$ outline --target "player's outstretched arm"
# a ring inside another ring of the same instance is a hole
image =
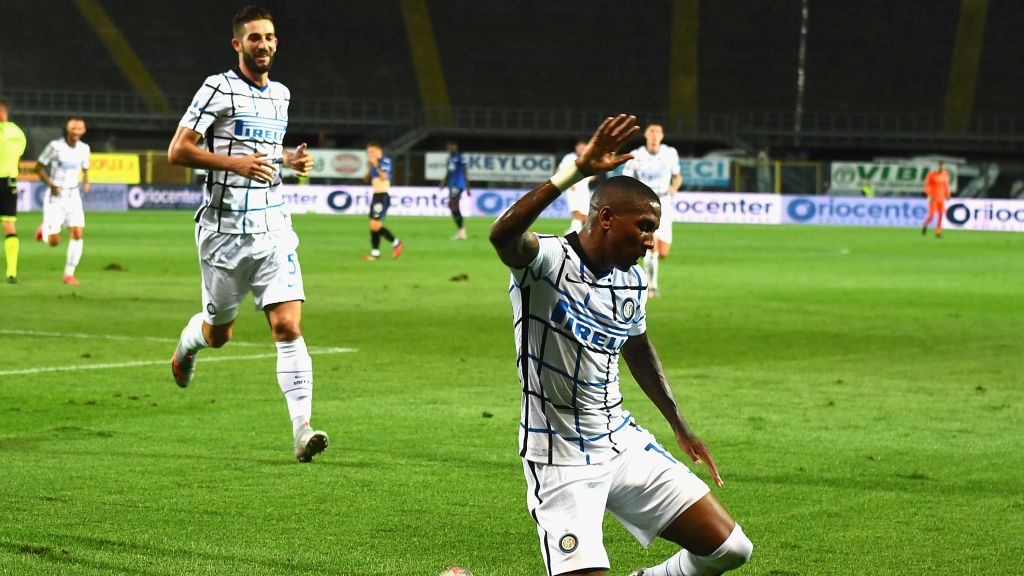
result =
[[[201,134],[186,127],[179,126],[168,148],[168,159],[172,164],[194,168],[228,171],[256,181],[270,183],[273,179],[273,167],[271,163],[263,159],[266,155],[262,153],[256,153],[245,156],[235,157],[215,154],[197,146]]]
[[[691,429],[686,421],[679,412],[659,358],[653,345],[645,334],[629,337],[621,350],[621,354],[635,379],[641,388],[652,401],[672,427],[678,444],[697,465],[705,462],[716,485],[720,487],[723,483],[709,449]]]
[[[539,250],[537,236],[528,230],[541,213],[546,208],[564,191],[585,177],[610,170],[632,158],[631,154],[616,156],[617,150],[638,132],[635,116],[621,114],[616,117],[607,117],[597,129],[573,167],[559,172],[548,181],[533,189],[508,208],[491,227],[490,239],[503,263],[510,267],[519,268],[527,266],[536,256]]]

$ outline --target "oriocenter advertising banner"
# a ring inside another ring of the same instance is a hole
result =
[[[127,184],[138,184],[140,180],[140,158],[138,154],[109,153],[90,153],[90,166],[88,172],[90,183]]]
[[[552,175],[557,167],[555,157],[547,154],[494,153],[462,152],[467,166],[467,172],[472,186],[472,181],[485,182],[516,182],[539,183],[544,181]],[[425,179],[439,181],[446,175],[448,152],[427,152],[425,159]]]
[[[680,192],[671,197],[675,222],[730,223],[765,224],[780,224],[782,217],[783,197],[773,194],[704,193],[694,193]]]
[[[831,186],[833,191],[841,193],[859,193],[867,183],[871,182],[877,193],[896,195],[923,195],[925,178],[930,171],[937,169],[938,163],[919,162],[891,163],[881,164],[877,163],[833,162],[831,166]],[[950,190],[955,193],[957,189],[957,166],[948,163],[945,167],[950,175]]]
[[[869,198],[830,196],[783,196],[784,202],[783,224],[903,227],[920,228],[927,216],[928,200],[915,198]],[[951,199],[945,203],[945,228],[952,229],[1024,232],[1024,201],[984,199]]]

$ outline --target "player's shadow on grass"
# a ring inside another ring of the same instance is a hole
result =
[[[208,568],[222,567],[226,570],[232,570],[251,563],[252,573],[287,573],[296,569],[312,570],[318,567],[289,559],[282,560],[266,557],[254,560],[251,554],[228,555],[225,550],[207,551],[149,544],[139,544],[105,538],[50,533],[45,539],[61,543],[57,548],[46,545],[0,541],[0,557],[4,552],[13,555],[27,554],[51,563],[83,566],[96,570],[152,576],[156,575],[179,576],[184,566],[194,567],[197,559],[205,561]],[[79,551],[100,554],[115,554],[125,560],[121,563],[107,560],[80,557]],[[183,565],[163,569],[157,566],[171,564],[178,559]],[[132,567],[150,559],[151,565],[140,568]]]
[[[1005,483],[975,478],[961,478],[955,481],[948,478],[935,478],[919,472],[909,471],[899,471],[878,469],[867,473],[845,476],[808,475],[802,472],[796,472],[789,474],[748,474],[741,477],[732,476],[731,480],[735,483],[739,481],[759,486],[777,485],[782,486],[802,486],[813,488],[818,492],[836,490],[861,490],[867,492],[895,492],[928,494],[958,492],[974,496],[981,493],[1015,496],[1019,494],[1017,487]]]

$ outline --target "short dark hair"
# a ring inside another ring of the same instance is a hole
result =
[[[374,147],[382,150],[383,152],[383,147],[381,143],[378,141],[370,141],[366,144],[366,148]]]
[[[608,205],[627,199],[634,202],[661,202],[658,196],[647,184],[628,176],[621,175],[608,178],[599,184],[593,192],[591,204],[592,208],[599,208],[603,205]]]
[[[4,107],[5,108],[9,108],[8,102],[7,101],[4,97],[0,96],[0,106]]]
[[[273,18],[271,14],[268,10],[252,5],[248,5],[239,10],[235,15],[233,21],[233,28],[232,32],[235,37],[239,36],[240,31],[246,23],[257,20],[267,20],[273,22]]]

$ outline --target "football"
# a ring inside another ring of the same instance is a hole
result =
[[[473,576],[472,572],[465,568],[458,566],[451,566],[439,574],[438,576]]]

